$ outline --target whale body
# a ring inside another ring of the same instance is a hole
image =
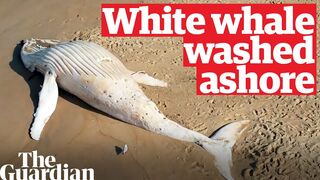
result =
[[[196,143],[205,149],[215,157],[215,164],[220,173],[227,179],[233,179],[231,172],[232,162],[232,148],[240,134],[245,130],[249,122],[248,120],[239,121],[228,124],[221,128],[211,138],[192,130],[188,129],[169,119],[162,113],[160,112],[155,103],[150,100],[139,87],[138,83],[153,86],[167,87],[167,83],[152,77],[142,71],[134,72],[127,69],[117,57],[104,48],[92,42],[82,41],[77,41],[61,42],[56,40],[36,39],[30,39],[25,41],[21,50],[21,58],[25,67],[31,71],[40,71],[44,76],[44,82],[41,90],[39,94],[39,101],[37,109],[34,115],[34,120],[30,130],[30,135],[34,140],[39,140],[43,129],[56,107],[58,98],[58,87],[70,92],[90,105],[120,120],[153,132],[183,141]]]

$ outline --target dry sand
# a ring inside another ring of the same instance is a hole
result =
[[[319,94],[315,96],[195,96],[195,69],[182,67],[182,38],[101,38],[100,33],[100,5],[102,1],[25,1],[12,0],[7,2],[0,1],[0,87],[0,165],[7,163],[20,164],[17,153],[36,149],[42,154],[53,154],[61,162],[69,163],[70,167],[94,167],[97,179],[222,179],[213,164],[214,158],[198,146],[154,134],[116,120],[90,107],[80,100],[67,92],[61,91],[57,108],[44,130],[40,141],[32,141],[28,135],[28,130],[32,121],[32,115],[38,99],[37,95],[43,80],[40,74],[33,75],[24,68],[19,57],[20,46],[18,44],[20,40],[33,37],[40,38],[49,38],[65,40],[76,39],[91,40],[104,46],[118,56],[130,70],[143,70],[170,83],[168,88],[141,87],[146,93],[168,117],[187,127],[208,135],[224,124],[243,119],[250,119],[252,122],[247,132],[239,139],[234,150],[234,175],[239,179],[320,179],[320,126]],[[130,150],[124,155],[116,155],[115,146],[122,146],[127,143]],[[281,1],[259,1],[267,3],[277,3]],[[316,2],[304,0],[295,2]]]

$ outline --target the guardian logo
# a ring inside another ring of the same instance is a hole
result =
[[[18,168],[11,164],[6,164],[0,167],[0,179],[5,180],[48,180],[46,179],[53,180],[94,180],[94,170],[91,168],[80,169],[74,168],[69,168],[69,164],[62,163],[64,164],[56,163],[56,158],[53,156],[47,156],[47,157],[37,154],[37,151],[33,151],[31,152],[22,152],[18,153],[18,157],[22,158],[22,167]],[[31,165],[28,163],[31,162]]]

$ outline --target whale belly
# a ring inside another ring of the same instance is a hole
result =
[[[121,79],[109,81],[104,78],[100,78],[95,76],[88,76],[85,75],[81,76],[72,76],[58,77],[58,83],[60,87],[79,98],[90,105],[118,119],[137,126],[141,127],[145,129],[150,129],[151,127],[150,121],[146,122],[148,118],[145,116],[150,116],[155,113],[159,115],[159,111],[155,104],[151,100],[147,98],[139,87],[137,83],[130,77],[124,77]]]

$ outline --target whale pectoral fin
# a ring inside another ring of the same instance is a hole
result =
[[[152,86],[167,87],[167,83],[161,80],[160,80],[148,75],[148,74],[143,71],[139,71],[137,72],[132,72],[131,75],[134,80],[138,83],[144,84],[147,85]]]
[[[51,71],[47,71],[44,78],[44,82],[42,88],[42,89],[39,93],[39,100],[37,109],[35,114],[34,115],[34,120],[32,125],[30,129],[30,136],[35,140],[39,140],[40,138],[41,133],[46,123],[47,122],[54,111],[55,110],[58,98],[58,87],[56,81],[56,74]]]

